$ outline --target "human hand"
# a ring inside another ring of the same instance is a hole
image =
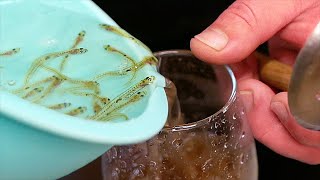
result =
[[[277,94],[270,87],[258,80],[257,62],[254,56],[250,54],[261,44],[268,41],[269,51],[270,56],[292,66],[299,51],[303,46],[308,36],[320,20],[320,0],[270,0],[266,1],[258,0],[237,0],[226,10],[219,16],[217,20],[201,33],[191,40],[191,49],[196,57],[202,60],[210,63],[223,64],[230,64],[238,81],[240,93],[247,111],[249,123],[256,139],[281,155],[311,164],[320,164],[320,131],[314,131],[305,129],[298,125],[290,113],[287,100],[287,92],[281,92]]]

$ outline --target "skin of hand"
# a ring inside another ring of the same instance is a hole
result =
[[[287,92],[281,92],[277,94],[270,87],[258,80],[257,66],[257,62],[255,58],[251,53],[261,44],[268,41],[269,51],[270,56],[283,62],[292,65],[299,51],[303,46],[307,38],[320,20],[320,0],[237,0],[230,6],[207,28],[202,32],[191,39],[190,45],[191,49],[195,56],[204,61],[217,64],[229,64],[233,70],[237,79],[241,97],[247,112],[249,124],[256,139],[267,146],[274,151],[284,156],[291,158],[310,164],[320,164],[320,131],[314,131],[302,128],[296,122],[290,113],[287,100]]]

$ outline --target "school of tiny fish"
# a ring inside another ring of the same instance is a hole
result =
[[[143,78],[137,83],[131,86],[121,93],[112,99],[101,94],[99,80],[112,76],[123,76],[128,75],[130,78],[126,84],[126,85],[130,85],[137,76],[137,72],[145,66],[148,65],[156,65],[159,61],[153,56],[147,56],[138,62],[124,52],[123,52],[108,44],[102,47],[106,53],[113,53],[120,56],[126,60],[129,66],[124,67],[116,70],[104,72],[96,75],[89,80],[84,80],[68,77],[64,71],[67,64],[71,62],[69,60],[70,56],[81,55],[91,50],[89,49],[79,47],[84,40],[87,33],[85,30],[79,32],[70,48],[66,50],[44,54],[40,56],[33,61],[24,78],[22,87],[9,91],[12,93],[22,98],[37,104],[42,105],[42,102],[59,87],[66,82],[72,85],[64,88],[62,92],[71,94],[75,96],[84,97],[89,97],[92,101],[91,107],[93,110],[93,114],[85,117],[88,119],[99,121],[109,121],[115,119],[122,119],[127,120],[130,118],[120,111],[125,108],[143,99],[149,93],[147,87],[155,82],[155,76],[148,76]],[[73,107],[72,102],[62,102],[57,104],[45,105],[45,106],[53,110],[58,111],[71,116],[79,116],[88,110],[88,107],[84,106]],[[100,28],[109,32],[127,39],[151,52],[149,48],[137,39],[125,31],[118,27],[105,24],[99,24]],[[38,70],[44,70],[54,75],[32,82],[32,79]],[[23,49],[17,47],[10,50],[0,52],[0,57],[11,57],[23,50]],[[50,67],[48,62],[58,58],[63,58],[58,68]]]

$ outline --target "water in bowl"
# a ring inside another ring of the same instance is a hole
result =
[[[2,15],[10,17],[10,21],[1,21],[0,70],[0,90],[8,91],[28,101],[68,115],[100,121],[125,120],[139,116],[144,110],[148,100],[154,89],[160,84],[156,83],[160,77],[156,72],[155,67],[157,60],[146,46],[114,23],[108,24],[97,18],[88,16],[82,5],[75,10],[61,11],[59,9],[79,6],[69,1],[62,1],[58,4],[50,3],[50,1],[22,1],[0,6]]]

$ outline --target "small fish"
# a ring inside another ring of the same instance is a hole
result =
[[[126,70],[119,70],[106,72],[99,75],[93,78],[94,81],[98,80],[107,76],[121,76],[127,74],[132,68],[130,67],[135,67],[136,65],[136,64],[135,60],[123,52],[115,48],[110,45],[106,45],[105,44],[104,49],[109,52],[113,52],[118,54],[122,56],[129,61],[131,65],[127,68],[123,68]],[[126,71],[127,69],[131,69],[130,70]]]
[[[86,34],[86,31],[82,30],[84,31],[79,32],[77,37],[74,42],[74,43],[71,48],[72,49],[76,48],[83,40]]]
[[[49,85],[45,90],[42,95],[38,98],[34,100],[32,101],[36,103],[38,102],[47,96],[56,88],[65,80],[63,79],[62,79],[56,76],[52,76],[53,78],[52,82]]]
[[[82,96],[90,96],[95,98],[96,99],[100,100],[102,102],[108,103],[105,101],[110,101],[110,99],[108,98],[103,97],[98,94],[94,93],[84,92],[80,92],[75,90],[71,90],[67,92],[71,93],[75,95]]]
[[[106,106],[104,106],[100,112],[89,118],[94,119],[100,119],[108,113],[111,112],[118,107],[127,102],[135,95],[135,93],[143,89],[147,86],[151,84],[155,81],[155,77],[153,76],[149,76],[143,79],[138,83],[119,95],[108,103]]]
[[[99,26],[107,31],[111,32],[123,37],[127,38],[131,40],[138,45],[141,46],[147,50],[147,51],[152,52],[147,46],[137,39],[124,30],[118,27],[106,24],[99,24]]]
[[[78,48],[76,49],[72,49],[66,52],[73,55],[78,54],[82,54],[87,52],[88,50],[84,48]]]
[[[80,31],[82,32],[78,33],[78,35],[70,49],[73,49],[77,47],[83,40],[86,34],[86,31]],[[64,67],[70,56],[69,55],[68,53],[67,55],[65,55],[60,65],[59,70],[62,71],[63,71]]]
[[[109,103],[110,102],[110,98],[106,98],[104,97],[98,100],[100,100],[100,104],[101,103],[105,105]]]
[[[60,78],[73,84],[77,84],[81,86],[79,87],[75,87],[67,89],[67,90],[78,89],[83,89],[85,88],[93,90],[96,94],[100,94],[100,90],[99,83],[95,81],[87,81],[74,79],[67,76],[63,74],[57,70],[48,66],[42,65],[41,66],[41,67],[53,73]]]
[[[121,76],[125,75],[129,73],[133,73],[132,76],[126,84],[132,83],[130,82],[135,78],[138,71],[139,70],[144,67],[144,66],[148,64],[153,65],[157,65],[158,61],[154,56],[145,56],[140,62],[136,63],[135,63],[131,66],[124,68],[120,70],[112,71],[108,71],[98,75],[92,79],[92,80],[96,81],[105,77],[110,76]]]
[[[86,110],[87,112],[87,107],[83,106],[79,106],[79,107],[69,111],[70,112],[65,113],[68,115],[73,116],[79,115],[85,112]]]
[[[119,50],[114,47],[113,47],[110,45],[105,45],[104,48],[106,51],[116,53],[120,55],[126,59],[130,62],[131,66],[136,66],[136,61],[125,53]]]
[[[128,120],[129,119],[128,116],[122,113],[113,113],[100,119],[99,121],[108,121],[118,118],[123,118],[124,120]]]
[[[94,103],[93,108],[93,110],[95,114],[101,111],[102,107],[97,103]]]
[[[120,110],[140,100],[147,95],[147,92],[145,91],[138,91],[129,99],[124,103],[119,105],[115,108],[111,110],[110,110],[103,115],[100,119],[96,119],[99,120],[103,120],[105,121],[110,120],[115,118],[121,114],[121,116],[125,115],[121,113],[118,113]],[[124,119],[128,119],[127,115],[126,118]]]
[[[142,80],[138,83],[130,88],[128,90],[121,94],[119,95],[125,99],[128,99],[130,97],[136,92],[148,86],[149,85],[150,85],[155,82],[155,76],[148,76]]]
[[[20,48],[14,48],[14,49],[1,53],[0,52],[0,56],[10,56],[18,53],[19,51],[20,53]]]
[[[94,102],[95,101],[97,101],[102,104],[105,105],[108,103],[109,103],[110,99],[109,98],[100,96],[99,94],[86,92],[80,92],[75,90],[72,90],[68,91],[69,93],[80,96],[88,96],[86,97],[90,96],[93,97]]]
[[[102,108],[101,105],[103,106],[109,103],[110,101],[110,99],[106,97],[103,97],[98,94],[94,93],[82,92],[80,92],[76,90],[69,90],[68,93],[71,93],[75,95],[82,96],[88,96],[86,97],[91,96],[93,99],[93,109],[95,113],[99,112],[101,109]]]
[[[68,103],[64,102],[66,103],[61,103],[48,106],[46,107],[54,110],[58,110],[66,108],[71,106],[73,104],[69,103]]]
[[[101,111],[102,107],[103,106],[107,105],[110,101],[110,99],[105,97],[100,97],[97,102],[96,98],[93,103],[93,107],[94,113],[99,113],[97,112]]]
[[[21,98],[24,98],[25,99],[37,94],[41,93],[44,89],[44,87],[37,87],[33,89],[26,94]]]
[[[39,67],[43,65],[44,63],[50,59],[56,58],[67,54],[73,54],[71,55],[78,54],[82,54],[87,52],[87,49],[81,48],[77,48],[79,49],[73,49],[66,51],[51,53],[44,55],[38,58],[32,63],[30,68],[29,69],[27,73],[24,81],[24,85],[26,85],[29,81],[30,80],[32,75],[37,71]]]
[[[113,112],[119,111],[121,109],[128,106],[128,105],[138,101],[147,95],[147,92],[145,91],[139,91],[135,93],[132,97],[128,98],[126,102],[121,104],[122,105],[119,105],[117,106],[108,113],[105,114],[108,115],[112,113]]]
[[[110,45],[105,45],[104,48],[106,51],[113,52],[119,54],[125,58],[129,61],[130,61],[130,62],[133,67],[136,63],[135,60],[123,52],[119,50],[114,47],[113,47]]]
[[[125,69],[125,71],[129,72],[133,72],[133,75],[132,76],[127,83],[127,84],[131,83],[132,80],[135,79],[136,75],[137,75],[137,71],[141,69],[146,65],[148,64],[151,65],[157,65],[158,61],[154,56],[146,56],[148,57],[144,57],[143,60],[136,64],[137,65],[130,68],[132,69]]]
[[[28,90],[35,87],[46,84],[46,83],[51,82],[54,78],[55,77],[51,76],[35,82],[31,84],[25,86],[21,88],[11,91],[11,93],[15,94],[19,94],[20,93]]]
[[[122,76],[127,74],[131,69],[128,71],[123,71],[119,70],[113,71],[109,71],[102,73],[98,75],[91,79],[94,81],[97,81],[103,78],[110,76]]]

